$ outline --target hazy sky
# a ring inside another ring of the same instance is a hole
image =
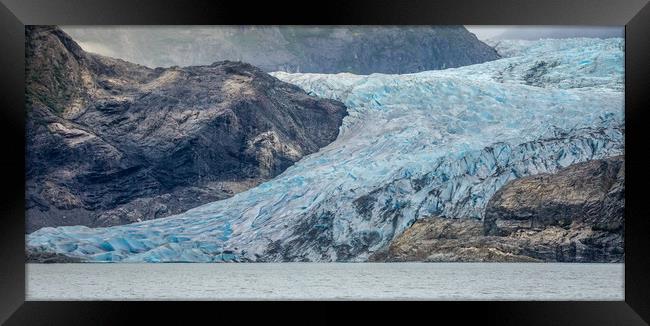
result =
[[[487,39],[492,38],[501,34],[508,30],[511,27],[505,26],[484,26],[466,25],[465,27],[472,33],[476,35],[479,39],[483,40]]]
[[[620,37],[624,36],[624,26],[538,26],[496,25],[483,26],[477,25],[466,25],[465,27],[472,33],[482,40],[493,39],[524,39],[531,40],[543,38],[591,37],[597,37],[601,38]]]

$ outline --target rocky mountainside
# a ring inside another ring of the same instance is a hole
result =
[[[569,262],[622,262],[624,258],[624,163],[622,155],[610,158],[577,163],[552,174],[545,173],[516,179],[506,184],[491,198],[483,221],[450,219],[435,217],[419,220],[391,243],[388,251],[376,254],[372,260],[407,261],[546,261]]]
[[[204,203],[226,198],[276,176],[302,157],[316,151],[336,139],[343,117],[348,113],[341,102],[310,96],[296,86],[283,82],[248,64],[224,61],[205,66],[152,69],[120,60],[84,52],[72,39],[57,27],[27,26],[26,30],[27,124],[27,232],[46,226],[73,225],[106,226],[162,217],[181,212]]]
[[[396,26],[392,27],[352,26],[220,26],[216,27],[165,27],[151,28],[131,27],[119,28],[85,27],[81,28],[69,27],[64,28],[81,44],[94,51],[153,67],[164,66],[205,64],[224,59],[247,62],[268,71],[331,73],[348,72],[358,74],[383,73],[408,73],[469,65],[499,59],[497,53],[461,26]]]
[[[486,235],[509,235],[521,229],[536,229],[551,226],[568,227],[574,224],[588,224],[598,229],[612,231],[622,231],[624,214],[624,164],[622,155],[607,159],[590,161],[575,164],[552,174],[541,174],[513,180],[500,189],[489,201],[484,219],[485,231]]]

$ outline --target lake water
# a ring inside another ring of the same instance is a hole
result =
[[[624,300],[624,264],[504,263],[270,263],[266,264],[27,264],[26,300],[275,300],[368,300],[555,300]]]

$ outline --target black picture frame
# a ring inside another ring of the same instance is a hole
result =
[[[249,321],[319,323],[342,319],[366,323],[380,321],[404,324],[424,317],[427,322],[451,320],[455,323],[473,320],[484,324],[515,325],[643,325],[650,321],[649,215],[645,195],[649,181],[645,159],[650,91],[650,7],[647,0],[567,0],[557,1],[489,0],[401,1],[368,0],[291,3],[230,1],[128,0],[94,1],[64,0],[1,0],[0,11],[0,73],[2,153],[0,160],[4,193],[0,210],[0,321],[9,325],[46,324],[117,324],[134,321],[136,317],[162,315],[166,321],[188,322],[189,316],[202,316],[215,321],[245,323]],[[625,300],[610,302],[486,302],[321,302],[301,303],[298,308],[295,302],[261,302],[252,307],[251,303],[205,302],[196,304],[167,302],[25,302],[24,211],[24,127],[25,123],[24,92],[24,25],[104,25],[184,24],[189,25],[255,24],[322,25],[357,24],[365,25],[404,24],[520,25],[625,25],[625,139],[626,198],[625,217]]]

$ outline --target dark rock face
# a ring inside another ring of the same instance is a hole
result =
[[[303,26],[223,26],[218,28],[193,27],[189,29],[170,28],[144,29],[135,27],[122,29],[85,28],[81,29],[68,28],[75,39],[108,45],[118,57],[150,66],[192,65],[203,64],[225,59],[248,62],[269,72],[274,71],[326,73],[348,72],[358,74],[385,73],[409,73],[468,65],[498,59],[496,51],[479,40],[462,26],[337,26],[333,27]],[[181,35],[184,46],[181,53],[173,40]]]
[[[450,219],[435,217],[418,220],[408,229],[394,240],[386,251],[373,255],[370,260],[381,261],[497,261],[502,262],[521,261],[594,262],[622,262],[624,257],[624,160],[622,156],[574,164],[553,174],[544,174],[520,178],[507,183],[491,199],[486,210],[484,221]]]
[[[624,163],[622,155],[607,159],[589,161],[572,165],[553,174],[542,174],[513,180],[501,188],[489,201],[484,220],[486,235],[508,235],[521,229],[533,229],[551,226],[569,227],[573,224],[587,224],[603,230],[615,232],[622,231],[624,224]]]
[[[34,250],[33,248],[29,248],[26,253],[25,258],[26,258],[25,262],[28,263],[81,263],[85,261],[77,258],[70,257],[65,255],[43,251]]]
[[[305,155],[312,153],[336,139],[346,108],[340,102],[312,97],[297,87],[283,82],[248,64],[232,62],[220,62],[207,66],[161,69],[151,69],[119,60],[86,53],[57,27],[26,27],[27,128],[27,232],[46,226],[74,225],[107,226],[172,215],[204,203],[229,197],[277,175]]]

